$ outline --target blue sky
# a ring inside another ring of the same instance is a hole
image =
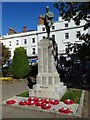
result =
[[[27,26],[27,30],[33,30],[31,29],[35,30],[37,27],[38,20],[38,16],[41,14],[44,15],[46,11],[45,8],[47,4],[50,8],[50,12],[51,10],[54,14],[54,19],[52,20],[57,21],[59,15],[59,11],[55,8],[54,7],[54,2],[3,2],[2,5],[2,34],[4,34],[8,33],[8,31],[9,27],[13,27],[16,32],[21,32],[23,28],[23,26]]]

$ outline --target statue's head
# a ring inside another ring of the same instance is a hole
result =
[[[49,6],[46,6],[46,10],[48,13],[49,9]]]

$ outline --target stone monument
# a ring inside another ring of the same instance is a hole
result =
[[[29,96],[39,97],[46,98],[55,99],[59,99],[64,95],[67,90],[67,88],[68,87],[64,86],[63,82],[60,82],[59,74],[58,73],[56,68],[56,64],[53,54],[53,43],[52,43],[53,41],[47,38],[43,39],[38,43],[38,74],[36,80],[36,82],[37,84],[33,86],[33,89],[30,89],[29,92]]]
[[[52,22],[52,18],[54,17],[53,13],[49,11],[49,6],[46,6],[46,13],[43,18],[47,33],[47,38],[40,40],[40,42],[38,44],[38,74],[36,80],[36,85],[33,86],[33,89],[30,89],[29,92],[29,96],[45,98],[53,99],[57,99],[61,100],[59,99],[64,95],[67,90],[67,88],[68,87],[64,86],[63,82],[60,82],[59,74],[58,73],[56,67],[57,69],[57,60],[58,62],[57,57],[58,59],[57,50],[58,52],[57,47],[57,45],[55,41],[55,40],[50,38],[50,28],[53,23]]]

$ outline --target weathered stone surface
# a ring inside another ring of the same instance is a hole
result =
[[[55,63],[54,57],[53,54],[53,45],[52,40],[46,39],[41,40],[38,44],[38,73],[37,78],[36,80],[37,84],[33,86],[33,89],[30,89],[29,92],[29,96],[33,96],[47,98],[55,99],[59,99],[64,95],[67,90],[67,87],[62,84],[64,83],[60,82],[60,80],[59,75],[56,68]]]

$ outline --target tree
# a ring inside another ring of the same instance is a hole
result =
[[[10,53],[9,48],[5,47],[6,46],[2,44],[2,62],[1,60],[3,66],[7,61],[8,61],[10,57]]]
[[[26,54],[26,50],[22,47],[17,47],[19,48],[16,48],[14,52],[14,56],[12,61],[11,70],[14,78],[25,78],[29,73],[29,64],[28,59]]]
[[[71,19],[74,20],[74,21],[77,26],[80,25],[81,20],[84,20],[85,22],[84,26],[83,27],[84,30],[88,29],[90,26],[90,1],[88,2],[62,2],[56,3],[54,4],[55,8],[56,8],[60,11],[60,15],[62,18],[63,19],[70,22]],[[80,58],[84,59],[86,58],[90,58],[90,53],[89,55],[90,51],[90,34],[88,33],[80,35],[79,39],[84,40],[84,43],[80,45],[76,44],[75,43],[72,47],[74,50],[74,52],[79,53],[77,54],[81,57]],[[84,55],[82,55],[82,51],[84,51]],[[71,47],[69,48],[71,49]],[[80,47],[77,47],[78,46]],[[84,49],[85,48],[87,49]]]
[[[90,1],[88,2],[65,2],[55,3],[54,5],[60,12],[60,16],[61,14],[62,19],[69,21],[72,19],[73,19],[76,25],[80,25],[81,20],[85,20],[86,22],[84,26],[84,30],[88,29],[90,26],[90,18],[89,20],[90,16]]]

